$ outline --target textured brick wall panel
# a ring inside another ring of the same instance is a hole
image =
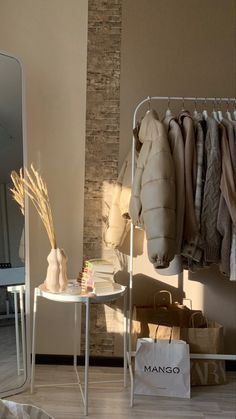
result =
[[[84,211],[84,259],[95,257],[114,257],[113,252],[105,247],[102,239],[104,228],[103,220],[107,213],[112,194],[111,189],[114,182],[117,178],[119,148],[120,78],[120,55],[121,33],[121,0],[89,0],[88,19],[88,47],[87,70],[87,102],[86,125],[85,174],[85,187],[84,192],[85,196]],[[109,310],[104,306],[92,306],[91,327],[91,353],[95,355],[112,355],[114,351],[115,334],[111,332],[107,333],[116,323],[115,306]]]

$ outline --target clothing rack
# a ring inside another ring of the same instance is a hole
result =
[[[129,306],[127,316],[127,321],[126,330],[128,330],[128,337],[127,360],[130,374],[131,390],[131,396],[130,403],[131,407],[133,406],[134,394],[134,379],[131,361],[135,354],[132,350],[132,304],[133,282],[133,260],[134,230],[134,226],[131,221],[130,232],[130,248],[129,271]],[[151,102],[155,100],[160,101],[168,101],[168,108],[171,101],[182,101],[183,109],[185,101],[192,102],[194,103],[196,109],[196,103],[200,102],[204,104],[211,102],[214,106],[216,103],[218,107],[220,103],[220,109],[222,103],[226,103],[228,108],[230,104],[234,104],[236,111],[236,98],[208,97],[195,97],[161,96],[148,96],[140,101],[136,107],[134,111],[133,118],[133,130],[136,126],[137,113],[143,104],[148,103],[150,110]],[[190,359],[207,359],[228,360],[232,360],[236,361],[236,355],[222,354],[190,354]],[[135,138],[133,134],[132,143],[132,162],[131,181],[131,185],[133,184],[135,169]]]

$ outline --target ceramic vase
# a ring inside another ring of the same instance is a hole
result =
[[[63,292],[67,287],[68,283],[67,270],[67,261],[68,259],[63,249],[59,249],[58,247],[57,252],[57,260],[59,264],[59,292]]]
[[[48,264],[46,279],[45,279],[44,283],[48,291],[53,292],[59,292],[60,290],[59,278],[60,270],[58,259],[58,249],[51,249],[51,250],[47,258]]]

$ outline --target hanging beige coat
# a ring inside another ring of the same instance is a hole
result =
[[[175,207],[175,173],[173,161],[165,129],[163,125],[159,120],[155,111],[149,111],[144,117],[141,123],[139,134],[139,139],[143,144],[137,163],[137,167],[133,181],[129,212],[134,224],[139,225],[145,229],[146,233],[149,259],[153,264],[155,268],[164,268],[169,266],[169,262],[173,259],[176,252],[176,245],[175,222],[176,218]]]
[[[114,185],[112,201],[108,216],[107,225],[105,232],[104,239],[105,244],[109,247],[116,248],[120,248],[122,245],[127,234],[130,229],[130,223],[131,221],[129,215],[129,205],[131,193],[132,156],[132,152],[130,151],[127,156],[123,164],[118,176],[116,184]],[[137,153],[135,150],[135,166],[137,159]]]

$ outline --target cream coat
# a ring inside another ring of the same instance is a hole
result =
[[[175,171],[172,157],[165,129],[163,125],[159,120],[155,111],[149,111],[142,120],[139,135],[139,139],[143,144],[138,160],[132,190],[129,213],[135,225],[139,225],[145,228],[147,239],[148,253],[149,259],[153,264],[155,268],[164,268],[169,266],[169,262],[173,259],[176,252],[176,245],[175,222],[176,218],[175,207]]]
[[[108,216],[107,225],[104,237],[105,244],[109,247],[120,248],[122,245],[126,236],[126,235],[130,228],[129,205],[131,193],[131,181],[132,159],[132,152],[130,151],[127,156],[123,164],[121,169],[116,183],[114,186],[112,201]],[[135,152],[135,166],[137,159],[137,152]]]

